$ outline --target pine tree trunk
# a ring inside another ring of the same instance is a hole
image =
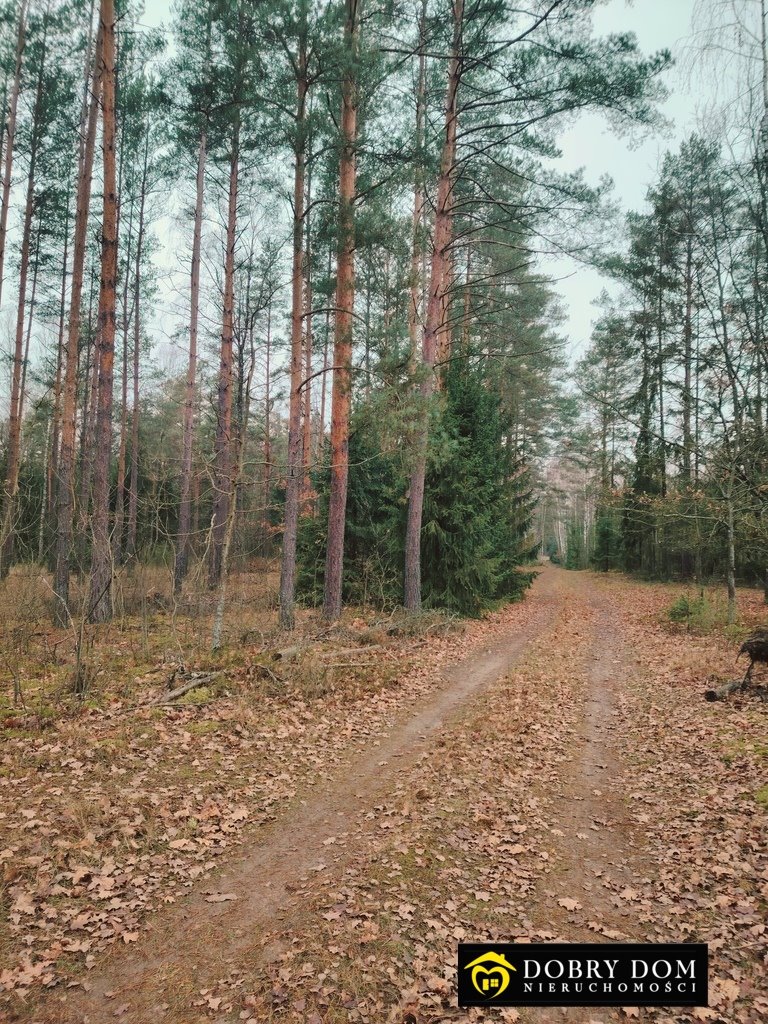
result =
[[[90,336],[88,340],[90,365],[86,385],[88,389],[84,402],[82,413],[80,456],[80,490],[77,507],[77,523],[81,550],[88,531],[89,519],[91,507],[93,469],[96,451],[96,439],[98,408],[100,354],[98,324],[93,328],[92,310],[89,310],[88,326]]]
[[[250,414],[250,406],[253,375],[256,361],[252,333],[251,331],[249,367],[243,395],[240,429],[233,444],[234,454],[230,498],[222,552],[221,578],[218,587],[218,594],[212,633],[212,648],[215,652],[221,647],[229,574],[229,561],[235,524],[237,504],[235,494],[243,473],[245,450]]]
[[[426,93],[426,59],[424,50],[426,26],[426,0],[422,0],[422,7],[419,28],[419,61],[416,100],[416,122],[415,126],[417,157],[414,178],[414,194],[412,216],[411,242],[410,293],[408,315],[411,367],[415,368],[418,356],[423,286],[421,275],[423,256],[424,178],[423,152]]]
[[[138,508],[139,429],[140,355],[141,329],[141,265],[145,232],[145,211],[149,157],[149,136],[148,131],[145,135],[145,142],[139,211],[139,217],[135,263],[133,307],[133,320],[134,335],[132,372],[131,446],[131,461],[128,494],[128,519],[125,546],[125,559],[135,558],[137,550]]]
[[[455,163],[458,107],[458,92],[461,76],[460,47],[464,8],[463,0],[453,0],[454,24],[452,50],[448,68],[448,82],[445,106],[445,129],[437,193],[429,289],[422,355],[424,371],[421,388],[423,406],[422,423],[417,441],[417,453],[410,480],[408,513],[406,529],[404,583],[404,604],[409,611],[418,611],[421,606],[421,536],[428,442],[429,401],[433,391],[433,370],[438,338],[441,326],[448,251],[451,239],[451,195]]]
[[[732,467],[730,475],[729,486],[726,498],[727,506],[727,592],[728,596],[727,621],[730,626],[736,622],[737,605],[736,582],[735,545],[734,498],[733,492],[735,472]]]
[[[305,330],[303,384],[302,441],[302,515],[312,514],[312,484],[311,480],[312,458],[312,368],[313,342],[311,305],[312,301],[312,287],[310,275],[306,275]]]
[[[78,178],[73,247],[73,261],[69,318],[66,349],[61,428],[61,441],[57,465],[57,490],[56,565],[54,578],[55,604],[55,620],[60,625],[66,625],[69,614],[69,581],[73,523],[77,388],[81,310],[88,222],[101,76],[102,27],[100,22],[93,59],[92,84],[81,159],[78,164]]]
[[[39,566],[43,567],[45,544],[45,530],[48,507],[48,490],[50,483],[49,477],[46,472],[43,477],[43,492],[38,523],[37,561]],[[44,455],[44,465],[49,465],[54,423],[54,415],[49,420],[47,431]]]
[[[15,522],[20,463],[21,437],[26,361],[26,353],[24,345],[27,283],[29,267],[35,192],[35,176],[39,134],[39,121],[45,65],[45,40],[44,36],[38,76],[36,97],[32,117],[32,129],[25,209],[22,236],[15,338],[13,360],[6,475],[4,487],[2,523],[0,527],[0,580],[8,574],[13,557],[16,526]],[[30,337],[27,333],[27,350]],[[32,313],[30,307],[30,327]]]
[[[313,341],[311,250],[311,222],[310,218],[311,200],[311,170],[307,182],[305,238],[306,238],[304,263],[304,365],[303,369],[302,458],[302,515],[311,513],[311,491],[312,433],[311,410]]]
[[[190,309],[189,348],[183,421],[182,461],[180,493],[179,532],[174,570],[174,593],[179,595],[188,570],[190,547],[190,536],[192,461],[195,421],[197,370],[197,349],[200,295],[201,245],[207,151],[207,132],[205,122],[201,128],[198,152],[193,237],[190,282]]]
[[[199,535],[200,520],[201,475],[199,471],[193,471],[192,498],[192,531],[195,536]]]
[[[280,624],[283,629],[293,629],[298,519],[302,474],[301,399],[304,273],[303,269],[306,143],[305,132],[307,85],[306,20],[306,5],[301,3],[302,26],[299,31],[295,160],[294,177],[291,331],[290,388],[288,432],[288,455],[280,586]]]
[[[691,480],[691,455],[693,444],[691,427],[692,385],[692,349],[693,327],[693,287],[692,244],[689,238],[687,245],[685,269],[685,299],[684,322],[684,376],[682,396],[683,451],[682,456],[682,476],[685,483],[689,484]]]
[[[218,416],[215,447],[216,465],[214,503],[209,571],[209,587],[218,587],[221,578],[222,558],[231,489],[232,451],[233,361],[234,298],[234,272],[237,218],[238,177],[239,173],[239,139],[240,125],[238,116],[233,131],[230,167],[223,304],[223,313],[218,390]]]
[[[343,561],[349,457],[349,440],[351,397],[351,369],[355,288],[355,219],[357,124],[357,57],[359,29],[357,0],[346,0],[345,46],[347,57],[347,65],[342,86],[341,134],[342,151],[340,160],[336,308],[334,342],[334,361],[331,421],[331,471],[325,571],[323,615],[326,621],[335,621],[340,616],[342,599]]]
[[[661,483],[661,494],[663,498],[666,494],[667,486],[666,452],[665,425],[664,384],[664,320],[663,316],[664,296],[664,289],[662,281],[663,272],[662,257],[659,256],[659,293],[657,315],[657,376],[659,419],[659,432]]]
[[[322,459],[325,440],[325,430],[327,403],[330,339],[331,333],[331,314],[330,303],[326,308],[324,333],[323,356],[323,370],[321,380],[321,387],[317,459],[319,463]],[[332,270],[332,247],[329,243],[328,249],[327,278],[330,282]]]
[[[96,420],[98,404],[99,360],[98,335],[98,308],[94,316],[94,303],[98,306],[99,276],[92,264],[89,269],[90,279],[88,313],[84,332],[85,338],[86,366],[84,377],[83,407],[81,413],[80,438],[80,471],[79,494],[76,507],[77,533],[75,549],[79,546],[84,555],[85,541],[88,531],[91,501],[91,486],[95,444]],[[80,570],[84,564],[84,558],[80,558]]]
[[[20,91],[23,57],[26,40],[26,20],[28,0],[21,0],[19,14],[14,75],[10,98],[6,130],[2,193],[2,203],[0,207],[0,303],[2,299],[2,290],[4,274],[4,265],[7,243],[7,225],[10,199],[19,92]]]
[[[52,417],[53,421],[52,436],[47,470],[48,476],[47,492],[48,496],[48,505],[47,516],[52,519],[55,509],[55,482],[58,478],[58,465],[62,415],[62,385],[65,354],[66,296],[69,232],[69,192],[65,219],[59,311],[59,322],[57,342],[57,361],[54,387]]]
[[[265,415],[264,438],[264,494],[262,524],[262,553],[265,557],[271,553],[270,509],[271,497],[272,468],[271,425],[271,331],[272,301],[271,296],[267,308],[265,371]]]
[[[126,243],[125,266],[121,302],[123,317],[122,329],[121,380],[121,394],[114,518],[111,536],[113,562],[116,567],[123,561],[125,526],[125,481],[127,454],[127,435],[128,359],[130,326],[133,310],[128,308],[135,199],[131,195]],[[118,241],[118,257],[119,251],[124,186],[126,117],[120,118],[120,133],[116,143],[118,157],[117,188],[118,201],[116,234]],[[119,22],[116,28],[117,47],[120,45]],[[119,84],[116,78],[116,108]]]
[[[134,203],[131,201],[126,248],[126,257],[122,301],[123,316],[122,333],[122,363],[120,423],[114,525],[112,540],[113,548],[113,557],[116,565],[120,564],[122,557],[125,514],[125,488],[128,417],[127,413],[129,336],[131,317],[134,311],[128,308],[131,252],[132,240]]]
[[[93,622],[106,622],[112,617],[112,555],[109,532],[110,465],[112,445],[112,423],[117,257],[117,206],[115,148],[116,138],[115,107],[115,13],[114,0],[101,0],[101,18],[103,38],[102,58],[103,130],[103,206],[101,272],[99,306],[99,387],[96,450],[94,473],[92,531],[93,538],[89,606],[89,619]]]
[[[434,361],[437,371],[434,375],[434,387],[439,390],[443,387],[444,376],[451,357],[452,331],[450,320],[450,304],[455,278],[454,262],[451,248],[453,220],[453,193],[451,188],[448,201],[448,234],[445,245],[446,253],[443,270],[443,277],[440,287],[441,296],[439,318],[439,326],[436,339]]]
[[[40,263],[40,243],[42,232],[42,222],[39,223],[35,245],[35,256],[28,315],[26,319],[26,336],[24,344],[21,385],[19,395],[18,417],[21,424],[23,424],[24,408],[24,403],[27,392],[26,382],[29,365],[29,356],[36,301],[38,278]]]

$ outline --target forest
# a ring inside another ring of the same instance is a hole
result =
[[[582,111],[599,111],[617,133],[660,131],[670,53],[642,54],[630,35],[597,37],[589,31],[593,2],[539,4],[511,21],[506,4],[413,7],[211,2],[177,4],[162,28],[145,27],[136,3],[105,13],[90,3],[8,4],[3,12],[3,136],[0,286],[5,282],[1,575],[33,565],[49,574],[48,612],[60,626],[77,617],[101,623],[115,614],[115,580],[139,564],[163,567],[163,590],[219,589],[231,569],[279,563],[280,625],[291,627],[296,602],[320,606],[332,622],[345,602],[477,612],[525,586],[517,567],[540,550],[573,567],[621,568],[651,577],[756,582],[766,579],[763,253],[766,239],[763,101],[758,82],[741,103],[732,133],[696,131],[663,160],[642,210],[620,216],[610,186],[557,170],[558,135]],[[554,251],[598,266],[608,283],[588,346],[572,371],[564,346],[561,303],[541,264]],[[741,32],[743,66],[756,80],[754,36]]]
[[[504,940],[710,942],[710,1008],[641,1011],[655,1021],[762,1021],[768,1005],[765,977],[765,689],[732,667],[768,631],[768,0],[683,0],[686,37],[674,45],[657,0],[264,0],[0,0],[0,772],[10,797],[0,817],[0,1019],[60,1024],[100,1020],[421,1024],[492,1019],[456,1008],[454,944],[478,935]],[[607,173],[609,146],[620,146],[627,181]],[[601,1022],[641,1015],[635,1006],[593,1012]],[[648,32],[615,27],[644,7]],[[703,690],[730,695],[702,712]],[[499,1019],[537,1021],[508,1008]],[[256,931],[256,954],[238,936]]]

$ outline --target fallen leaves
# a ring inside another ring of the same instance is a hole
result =
[[[208,903],[221,903],[231,901],[236,901],[239,897],[234,893],[214,893],[205,897],[205,901]]]
[[[657,668],[664,665],[664,634],[637,595],[646,589],[620,580],[612,586],[623,596],[615,604],[626,622],[642,622],[627,630],[643,672],[621,691],[608,738],[620,761],[620,777],[604,758],[595,759],[602,785],[585,787],[575,820],[585,822],[576,835],[552,798],[572,776],[573,739],[581,713],[578,673],[584,647],[574,636],[591,637],[587,610],[569,611],[548,641],[546,654],[530,656],[505,685],[492,686],[480,714],[421,764],[384,812],[393,823],[346,873],[341,889],[329,877],[302,891],[323,928],[292,935],[296,949],[287,951],[274,970],[281,986],[309,1000],[321,1017],[343,987],[341,965],[352,965],[356,997],[343,1007],[350,1024],[454,1019],[456,941],[493,938],[538,941],[590,940],[595,941],[708,941],[714,968],[712,1008],[646,1009],[627,1007],[612,1011],[611,1018],[648,1019],[667,1024],[696,1020],[759,1024],[768,1011],[766,984],[758,956],[765,955],[765,939],[752,890],[753,878],[762,871],[763,900],[768,896],[768,863],[734,787],[746,788],[747,774],[738,779],[712,769],[713,743],[732,743],[718,728],[700,728],[701,705],[658,683]],[[582,867],[583,894],[561,889],[550,897],[569,917],[565,935],[547,928],[551,909],[543,895],[562,871],[564,856],[579,862],[585,848],[591,858],[605,853],[604,863]],[[627,813],[628,845],[616,851],[618,804],[601,814],[602,803],[618,793]],[[299,1023],[290,1003],[259,996],[263,1016]],[[299,949],[311,952],[323,984],[308,984],[294,968]],[[398,812],[416,800],[422,805],[418,819]],[[380,931],[371,944],[360,937],[376,920]],[[478,1008],[460,1019],[490,1020]],[[501,1019],[518,1020],[518,1011],[510,1008]],[[394,1003],[381,993],[395,985]],[[585,904],[593,920],[579,921]],[[736,736],[740,718],[725,730]],[[524,835],[526,844],[509,840]]]
[[[16,993],[28,1000],[33,986],[55,984],[92,965],[100,952],[113,943],[139,945],[142,920],[204,881],[245,836],[274,819],[300,787],[329,777],[353,751],[378,739],[396,714],[407,712],[442,682],[439,667],[502,630],[506,611],[470,625],[465,632],[441,630],[438,635],[407,635],[388,640],[365,670],[346,671],[314,696],[295,693],[260,694],[256,702],[248,686],[250,669],[237,669],[242,690],[200,707],[185,704],[149,709],[143,693],[133,711],[107,690],[108,677],[100,677],[101,707],[86,707],[43,733],[3,737],[0,761],[4,792],[0,821],[0,867],[8,900],[0,952],[0,994]],[[113,630],[105,647],[111,657],[125,643]],[[157,686],[163,666],[139,679],[141,686]],[[342,636],[319,644],[330,653],[350,640]],[[329,856],[346,841],[338,836],[328,840]],[[371,924],[359,933],[369,942],[375,937]],[[520,618],[527,612],[521,604],[511,614]],[[236,894],[218,893],[224,903]],[[259,649],[248,656],[259,662]],[[321,874],[328,866],[318,861]]]
[[[582,909],[582,905],[575,899],[566,897],[558,899],[558,905],[570,912]]]
[[[667,1024],[693,1020],[756,1024],[768,1018],[765,973],[768,870],[764,839],[765,809],[755,798],[765,773],[765,718],[741,700],[703,707],[697,664],[732,657],[714,638],[683,637],[671,647],[658,613],[667,599],[664,589],[609,579],[605,584],[631,655],[643,669],[629,686],[624,665],[608,739],[621,770],[602,756],[586,758],[593,772],[580,795],[577,829],[554,799],[571,776],[584,720],[583,676],[595,634],[578,575],[564,581],[572,596],[541,649],[533,648],[508,679],[489,688],[478,714],[450,729],[377,808],[372,808],[363,846],[340,875],[334,859],[361,839],[346,833],[327,837],[311,872],[290,891],[306,916],[264,979],[260,972],[196,989],[195,1004],[204,1018],[318,1024],[335,1016],[353,1024],[411,1024],[455,1018],[455,943],[472,939],[709,941],[713,972],[711,1008],[643,1011],[643,1018]],[[374,745],[395,714],[405,711],[437,684],[436,664],[458,656],[461,643],[443,638],[377,656],[408,657],[409,671],[394,684],[352,700],[330,693],[308,702],[222,700],[204,709],[181,707],[122,719],[101,712],[66,731],[7,747],[0,762],[13,794],[0,820],[12,956],[0,965],[0,986],[34,1001],[34,987],[55,985],[72,959],[88,966],[111,943],[141,947],[143,917],[199,883],[206,903],[234,903],[238,896],[204,881],[245,834],[277,815],[303,783],[330,778],[357,746]],[[469,628],[475,640],[502,632],[537,612],[536,591],[525,603]],[[617,864],[614,850],[620,815],[634,839],[625,864]],[[581,879],[561,881],[564,863],[582,860]],[[619,789],[623,815],[601,812]],[[495,1019],[516,1021],[519,1013],[495,1010]],[[639,1017],[629,1006],[612,1016]],[[129,1015],[127,1004],[114,1011],[118,1019]],[[595,850],[607,853],[595,870]],[[472,1010],[467,1021],[487,1019]]]

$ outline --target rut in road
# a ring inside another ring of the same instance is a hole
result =
[[[551,851],[554,866],[546,884],[541,885],[531,910],[532,921],[557,933],[557,940],[572,942],[645,941],[645,937],[633,922],[631,910],[613,895],[619,887],[629,887],[654,869],[642,856],[642,838],[635,835],[628,822],[621,758],[615,741],[621,728],[619,704],[620,687],[632,684],[634,654],[622,638],[621,623],[604,596],[592,585],[580,587],[578,595],[590,639],[583,664],[574,667],[574,688],[581,682],[583,702],[573,756],[562,772],[560,786],[549,795],[552,820],[556,824]],[[565,1021],[575,1024],[616,1020],[616,1008],[589,1007],[543,1008],[521,1012],[521,1021],[539,1024]],[[580,906],[568,913],[569,901],[575,899]]]
[[[302,919],[303,909],[292,900],[291,891],[309,873],[321,867],[338,875],[365,839],[366,830],[375,819],[375,808],[395,786],[399,775],[429,753],[430,747],[472,696],[505,675],[531,644],[546,632],[562,609],[564,598],[557,571],[544,569],[526,600],[534,604],[533,613],[521,630],[444,671],[446,685],[408,717],[402,719],[374,746],[350,760],[334,780],[312,788],[273,824],[253,837],[257,845],[248,856],[231,863],[206,882],[206,889],[235,894],[236,900],[210,904],[199,890],[154,920],[135,951],[114,951],[87,976],[88,990],[51,997],[46,1020],[82,1024],[101,1024],[118,1010],[133,1024],[189,1020],[190,1003],[206,982],[226,974],[233,959],[246,957],[253,964],[264,957],[263,936],[278,920],[282,929]],[[333,857],[325,844],[327,839],[342,840],[333,844]]]

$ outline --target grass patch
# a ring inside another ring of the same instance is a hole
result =
[[[739,640],[744,634],[744,626],[728,623],[728,603],[727,594],[721,589],[700,587],[697,592],[687,592],[679,595],[667,609],[666,616],[672,623],[685,627],[687,631],[702,634],[719,631],[733,641]]]
[[[206,736],[214,734],[222,728],[222,722],[219,720],[205,720],[203,721],[187,722],[186,727],[187,731],[193,735],[198,736]]]

